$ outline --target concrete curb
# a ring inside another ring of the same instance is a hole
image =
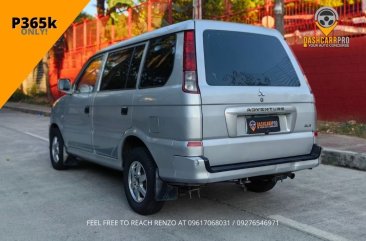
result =
[[[36,114],[39,115],[50,116],[51,112],[51,110],[44,110],[33,108],[35,109],[28,107],[17,106],[9,105],[5,104],[4,107],[5,108],[14,110],[26,113]]]
[[[321,156],[321,162],[322,164],[331,165],[349,168],[365,171],[366,171],[366,154],[364,153],[359,153],[350,151],[340,150],[329,148],[323,148],[323,150]]]

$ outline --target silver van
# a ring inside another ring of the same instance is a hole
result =
[[[100,51],[88,60],[73,84],[68,79],[59,79],[58,89],[66,94],[55,103],[52,111],[49,135],[50,141],[50,156],[53,167],[58,170],[67,168],[73,161],[82,159],[123,171],[123,183],[127,199],[132,209],[140,214],[147,215],[161,210],[164,201],[177,198],[179,190],[190,190],[209,183],[231,180],[241,184],[243,188],[256,192],[264,192],[273,188],[278,180],[295,177],[293,172],[318,166],[321,149],[316,143],[316,113],[313,95],[305,77],[294,56],[283,37],[275,30],[241,24],[212,21],[196,21],[190,20],[156,30],[117,44]]]

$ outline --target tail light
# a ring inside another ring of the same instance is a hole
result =
[[[195,44],[195,34],[193,30],[189,30],[191,31],[185,31],[184,34],[184,41],[183,64],[183,84],[182,88],[184,92],[198,94],[200,93],[199,90],[197,74],[196,53]]]

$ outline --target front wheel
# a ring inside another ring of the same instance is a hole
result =
[[[129,153],[128,153],[125,167],[123,176],[124,180],[124,186],[126,197],[131,208],[136,212],[142,215],[148,215],[153,214],[159,211],[163,206],[164,202],[158,201],[155,200],[156,167],[154,162],[152,158],[148,152],[145,148],[135,148]]]
[[[270,190],[275,186],[277,182],[275,178],[272,176],[268,176],[266,177],[259,177],[249,178],[250,182],[245,184],[246,188],[250,191],[259,193],[264,192],[266,192]]]
[[[58,170],[62,170],[66,169],[66,167],[65,163],[68,156],[64,145],[64,141],[60,132],[58,129],[52,129],[50,135],[50,155],[51,163],[54,169]]]

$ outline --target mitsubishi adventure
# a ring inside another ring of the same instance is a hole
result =
[[[199,20],[190,20],[159,29],[116,44],[100,51],[89,59],[72,85],[68,79],[59,79],[58,89],[66,94],[53,105],[49,131],[51,164],[57,170],[65,169],[75,161],[86,160],[105,166],[123,171],[123,184],[128,203],[135,212],[146,215],[158,212],[165,201],[177,198],[179,190],[190,190],[211,183],[233,180],[249,191],[264,192],[273,188],[278,180],[294,177],[294,172],[318,166],[321,149],[316,143],[316,112],[313,95],[305,77],[296,59],[283,37],[278,31],[244,24]]]

